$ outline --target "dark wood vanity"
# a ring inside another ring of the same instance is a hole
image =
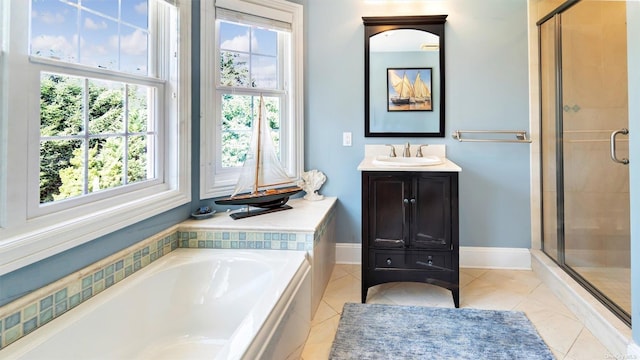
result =
[[[458,203],[458,172],[406,171],[362,171],[362,302],[366,303],[368,288],[382,283],[406,281],[427,283],[443,287],[451,290],[455,307],[459,307],[459,248]]]
[[[419,144],[411,151],[407,141],[403,152],[395,151],[400,145],[365,144],[365,158],[358,168],[362,173],[362,303],[366,302],[369,288],[378,284],[407,281],[432,284],[451,290],[455,307],[459,307],[459,240],[458,207],[458,175],[461,169],[446,158],[445,145]],[[365,137],[444,137],[445,125],[445,24],[447,15],[420,15],[412,16],[364,17],[365,81]],[[433,166],[426,166],[415,159],[423,159],[422,146],[443,163]],[[416,89],[422,88],[425,77],[430,85],[427,97]],[[388,145],[395,149],[390,154]],[[400,160],[395,153],[404,155]]]

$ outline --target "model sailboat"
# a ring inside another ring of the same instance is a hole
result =
[[[263,97],[261,95],[257,123],[254,123],[251,145],[240,176],[232,195],[227,198],[216,200],[215,204],[228,205],[247,205],[246,211],[229,214],[234,219],[243,218],[292,208],[285,204],[291,196],[303,190],[294,184],[294,180],[289,177],[278,159],[265,117],[266,111]],[[252,191],[245,193],[240,193],[248,189]],[[250,207],[256,207],[260,209],[251,210]]]

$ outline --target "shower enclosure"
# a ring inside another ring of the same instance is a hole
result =
[[[630,281],[630,217],[628,139],[627,53],[626,1],[571,0],[567,2],[538,22],[540,59],[541,117],[541,176],[543,251],[552,258],[565,270],[627,324],[631,324]]]

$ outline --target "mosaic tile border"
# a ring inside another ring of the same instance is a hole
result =
[[[12,302],[0,308],[0,350],[10,344],[75,307],[165,255],[178,248],[245,249],[312,251],[326,231],[335,214],[335,205],[322,220],[315,232],[213,230],[197,231],[179,231],[179,224],[59,280]]]
[[[255,249],[312,251],[314,243],[314,234],[302,232],[276,232],[272,231],[268,232],[213,230],[207,230],[203,231],[178,231],[179,243],[180,248],[200,248],[223,249]]]
[[[31,293],[0,308],[0,349],[19,339],[99,293],[148,265],[159,258],[178,248],[178,233],[173,229],[153,236],[133,246]]]

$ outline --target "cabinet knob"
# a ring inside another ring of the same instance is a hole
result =
[[[406,204],[410,203],[409,202],[409,199],[405,198],[404,200],[403,198],[403,203]]]
[[[391,258],[387,258],[386,260],[386,264],[389,265],[391,265],[392,262]]]
[[[411,198],[413,199],[410,199],[411,204],[415,204],[416,203],[416,199],[415,198]]]

